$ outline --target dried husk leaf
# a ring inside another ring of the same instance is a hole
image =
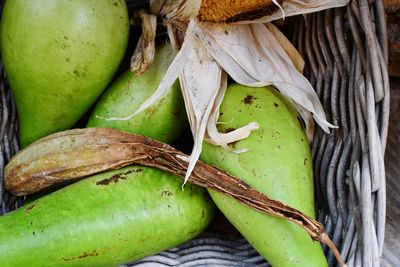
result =
[[[131,64],[130,68],[132,72],[135,72],[139,74],[143,73],[150,65],[153,62],[155,53],[155,42],[157,23],[157,18],[155,15],[149,14],[142,10],[139,10],[138,14],[142,22],[142,33],[140,38],[138,42],[133,55],[131,59]]]
[[[103,128],[91,128],[70,130],[57,134],[51,135],[25,148],[14,157],[6,167],[5,180],[7,189],[18,195],[32,193],[67,180],[76,180],[103,171],[120,168],[134,163],[158,168],[169,172],[181,177],[185,177],[189,165],[186,159],[186,155],[166,144],[152,140],[143,136],[125,133],[118,130]],[[198,161],[191,174],[189,181],[200,186],[220,192],[232,197],[244,204],[266,214],[291,221],[299,225],[306,230],[312,239],[326,244],[332,249],[341,265],[345,266],[340,254],[324,230],[323,225],[294,208],[272,199],[265,195],[255,190],[239,179],[219,169]]]
[[[150,9],[152,13],[158,16],[164,17],[164,18],[169,20],[171,19],[186,22],[197,15],[199,11],[201,4],[201,0],[150,0]]]
[[[131,141],[130,136],[118,132],[100,128],[101,129],[88,128],[90,129],[76,129],[51,135],[31,144],[28,149],[20,150],[5,167],[4,179],[4,183],[7,190],[16,195],[24,195],[33,193],[54,185],[88,175],[88,174],[100,172],[117,166],[121,167],[114,158],[110,158],[107,150],[97,149],[104,145],[106,146],[111,143],[121,143]],[[124,154],[122,152],[115,155],[123,158]]]
[[[209,53],[235,81],[241,84],[254,87],[260,87],[268,85],[273,85],[277,87],[285,97],[294,102],[307,127],[307,135],[311,141],[314,127],[312,117],[317,122],[324,131],[329,132],[329,128],[334,126],[327,122],[324,111],[318,97],[310,84],[302,74],[298,72],[287,54],[282,48],[279,43],[266,27],[262,24],[225,25],[200,22],[196,22],[195,33],[203,40],[204,45]]]
[[[168,19],[173,19],[188,22],[191,18],[198,17],[200,21],[205,21],[221,23],[263,23],[291,16],[316,12],[327,9],[346,5],[349,0],[257,0],[191,0],[187,1],[181,0],[152,0],[150,3],[152,13]]]
[[[190,156],[187,160],[189,161],[188,172],[185,177],[184,184],[186,182],[200,155],[203,141],[206,130],[207,123],[209,119],[214,102],[221,85],[226,87],[226,81],[222,80],[222,70],[215,60],[208,55],[206,50],[199,39],[195,36],[193,36],[193,40],[194,48],[191,53],[184,69],[180,76],[181,88],[185,88],[182,92],[186,108],[193,137],[194,143],[192,152]]]
[[[236,23],[244,24],[255,23],[261,23],[270,22],[279,19],[283,18],[302,14],[306,14],[320,11],[332,8],[344,6],[350,1],[348,0],[284,0],[281,6],[281,12],[277,12],[270,14],[266,14],[265,16],[255,19],[247,19],[235,22]]]
[[[276,39],[287,54],[291,60],[296,69],[301,73],[303,73],[305,64],[304,60],[300,54],[294,46],[278,28],[272,23],[266,23],[265,25],[270,32]]]

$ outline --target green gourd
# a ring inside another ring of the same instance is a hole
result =
[[[315,217],[313,173],[309,146],[301,119],[288,101],[273,87],[255,88],[234,84],[228,87],[225,97],[220,108],[220,115],[218,128],[222,132],[228,132],[254,121],[261,126],[246,139],[231,144],[232,150],[249,149],[246,153],[236,154],[229,150],[206,143],[204,143],[201,159],[210,164],[223,169],[229,173],[238,177],[256,189],[274,199],[279,200],[298,209],[311,217]],[[251,245],[275,267],[294,267],[298,266],[317,267],[327,266],[326,259],[319,243],[313,241],[304,229],[292,222],[282,219],[271,217],[243,205],[237,201],[217,192],[210,190],[212,198],[218,207],[237,229],[241,232]]]
[[[38,266],[42,267],[53,266],[86,266],[90,267],[113,266],[133,261],[175,246],[200,234],[211,220],[214,213],[214,206],[206,190],[189,184],[185,186],[185,191],[181,190],[182,180],[174,175],[154,168],[138,166],[130,166],[122,169],[99,174],[70,185],[32,202],[12,212],[0,217],[0,255],[2,267]]]
[[[105,120],[111,117],[121,118],[126,117],[135,112],[143,102],[149,98],[156,90],[161,80],[164,76],[169,66],[176,54],[170,44],[163,44],[157,46],[154,60],[150,67],[142,74],[133,73],[129,70],[116,80],[104,93],[97,103],[89,118],[87,125],[89,127],[106,127],[113,128],[132,133],[140,134],[166,143],[172,143],[188,124],[183,99],[178,81],[175,82],[172,87],[166,95],[147,109],[128,120]]]
[[[0,52],[4,66],[17,107],[19,122],[19,138],[21,146],[24,147],[36,140],[49,134],[72,127],[93,104],[111,80],[123,57],[126,49],[129,35],[129,19],[125,1],[121,0],[7,0],[4,5],[0,25]]]

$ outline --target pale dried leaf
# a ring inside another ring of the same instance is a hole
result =
[[[150,0],[150,8],[152,13],[172,20],[178,20],[187,22],[193,17],[194,17],[198,14],[201,4],[201,0]]]
[[[142,33],[140,38],[138,42],[133,55],[131,59],[131,64],[130,68],[132,72],[143,73],[150,65],[153,62],[155,53],[155,41],[157,22],[157,17],[154,15],[145,13],[144,11],[139,11],[139,15],[141,19],[142,23]]]
[[[284,95],[303,108],[301,114],[305,122],[309,125],[309,116],[306,112],[311,112],[314,118],[324,131],[329,132],[329,127],[335,127],[327,122],[324,111],[318,97],[312,87],[304,76],[298,72],[287,54],[282,48],[276,39],[263,24],[229,25],[222,25],[206,23],[198,23],[196,29],[208,51],[236,82],[248,86],[259,87],[267,85],[275,85]],[[308,130],[309,138],[313,131]]]
[[[300,54],[294,46],[278,28],[272,23],[266,23],[266,26],[270,32],[271,32],[282,47],[285,51],[292,61],[297,70],[301,73],[303,73],[305,64],[304,60]]]
[[[194,35],[191,40],[193,40],[194,48],[180,78],[181,86],[184,99],[194,141],[193,149],[189,159],[188,171],[185,177],[185,184],[189,177],[200,155],[202,149],[202,145],[206,129],[214,102],[221,85],[222,69],[208,54],[201,41]]]
[[[285,0],[281,7],[283,12],[277,12],[273,14],[257,19],[249,21],[240,21],[235,23],[241,24],[256,23],[263,23],[268,22],[286,17],[316,12],[327,9],[336,7],[345,6],[350,0]]]

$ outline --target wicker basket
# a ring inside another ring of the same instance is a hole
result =
[[[312,145],[312,152],[314,164],[318,218],[339,248],[343,257],[349,266],[379,266],[379,259],[382,254],[384,241],[386,196],[385,182],[384,155],[388,128],[389,106],[389,81],[387,71],[388,56],[383,0],[352,0],[347,7],[329,10],[301,17],[291,18],[295,27],[287,30],[287,34],[306,60],[307,64],[305,73],[317,92],[323,104],[329,120],[340,127],[328,136],[318,129]],[[181,246],[141,260],[128,266],[270,266],[240,235],[209,231]],[[16,111],[3,69],[0,64],[1,115],[0,120],[0,174],[10,158],[18,149]],[[20,201],[4,191],[0,179],[0,213],[2,214],[18,206]],[[330,266],[335,266],[336,262],[331,252],[325,248],[326,256]],[[147,1],[127,1],[130,8],[137,8],[137,4]]]

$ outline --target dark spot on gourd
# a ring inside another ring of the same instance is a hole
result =
[[[141,168],[137,168],[139,169],[131,170],[130,170],[124,173],[118,174],[116,174],[108,178],[106,178],[97,182],[96,181],[96,185],[108,185],[112,183],[117,183],[121,180],[126,180],[126,176],[130,174],[130,173],[137,172],[135,173],[140,173],[144,170]]]
[[[83,252],[83,254],[78,256],[69,258],[63,257],[61,258],[65,261],[67,261],[81,259],[91,256],[97,256],[100,254],[95,250],[91,252]]]
[[[274,103],[274,105],[277,109],[279,106],[279,104],[275,103]]]
[[[118,2],[115,2],[111,5],[116,6],[120,5],[119,4]]]
[[[273,139],[277,134],[279,137],[280,133],[281,132],[273,130],[271,136]]]
[[[104,179],[97,182],[96,181],[96,185],[108,185],[112,183],[118,183],[121,179],[123,180],[127,178],[121,174],[116,174],[114,175],[109,178]]]
[[[173,193],[167,190],[165,190],[161,192],[161,196],[165,197],[168,196],[166,197],[173,195]]]
[[[25,209],[25,212],[28,213],[37,205],[35,204],[33,204],[29,206]]]
[[[304,158],[303,164],[306,165],[307,163],[307,158]]]
[[[66,36],[63,37],[65,38],[63,39],[68,40],[68,37]]]
[[[205,211],[203,210],[202,209],[201,218],[205,218]]]
[[[36,234],[34,230],[32,233],[34,236]]]
[[[67,61],[65,62],[70,62],[70,58],[67,57],[65,60]]]
[[[76,70],[73,70],[73,74],[79,77],[81,76],[81,74],[78,70],[74,69]]]
[[[258,98],[255,98],[255,97],[251,95],[247,95],[242,101],[243,103],[247,105],[247,104],[250,105],[254,102],[252,101]]]

